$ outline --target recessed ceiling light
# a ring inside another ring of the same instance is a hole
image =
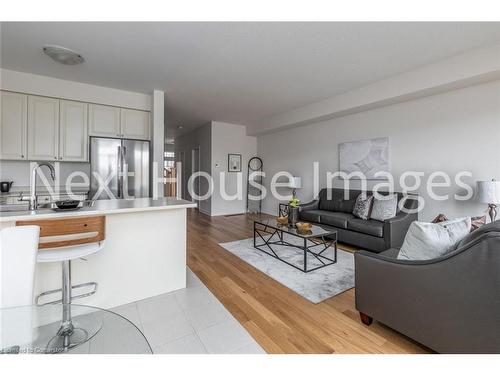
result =
[[[183,130],[183,126],[181,125],[177,126],[177,129],[181,130],[182,128]]]
[[[43,47],[43,52],[49,56],[54,60],[60,63],[67,65],[74,65],[82,63],[84,59],[80,54],[72,50],[68,49],[64,47],[53,45],[48,45]]]

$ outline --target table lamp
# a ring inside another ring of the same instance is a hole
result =
[[[477,199],[482,203],[488,204],[488,211],[491,221],[491,222],[495,221],[497,213],[496,206],[497,208],[497,204],[500,204],[500,181],[493,180],[489,181],[477,181]]]
[[[288,187],[292,189],[292,199],[295,199],[296,197],[296,189],[300,189],[302,187],[301,184],[301,177],[292,177],[292,179],[290,179],[289,185]]]

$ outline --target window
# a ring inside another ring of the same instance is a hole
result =
[[[172,152],[166,151],[168,152],[164,152],[164,157],[167,158],[174,158],[175,154],[176,153]]]

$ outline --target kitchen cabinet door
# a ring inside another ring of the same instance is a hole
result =
[[[116,107],[102,105],[90,104],[89,107],[89,132],[90,136],[111,137],[121,137],[120,126],[120,108]]]
[[[150,136],[150,123],[149,119],[150,117],[150,113],[146,111],[127,109],[121,108],[121,134],[123,138],[135,139],[144,140],[149,140]]]
[[[42,160],[51,161],[58,160],[59,152],[59,100],[51,98],[35,96],[28,96],[28,158],[31,160]]]
[[[88,161],[88,128],[87,124],[88,112],[88,104],[81,102],[61,100],[60,105],[59,155],[59,160],[64,161],[84,162]]]
[[[0,159],[7,160],[27,160],[27,95],[2,91],[0,94],[1,107],[0,130]]]

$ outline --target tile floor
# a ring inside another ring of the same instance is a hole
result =
[[[195,354],[208,353],[227,354],[231,353],[240,354],[259,354],[265,352],[243,327],[225,308],[192,271],[188,269],[187,288],[114,308],[113,311],[125,317],[135,324],[144,334],[148,340],[155,354],[165,353],[178,354]],[[93,339],[90,343],[91,346],[103,345],[103,349],[98,352],[107,352],[104,345]],[[86,352],[89,348],[81,347],[73,352]],[[95,353],[96,347],[92,347],[90,351]]]

